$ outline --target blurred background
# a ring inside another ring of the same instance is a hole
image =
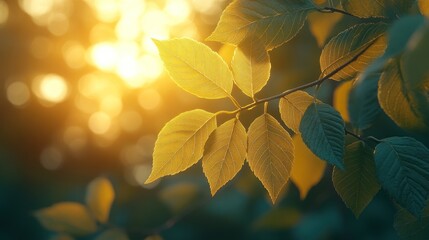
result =
[[[202,108],[212,111],[233,109],[233,105],[225,100],[203,100],[190,95],[174,85],[165,72],[152,39],[167,39],[175,37],[188,37],[202,41],[212,32],[228,0],[0,0],[0,239],[51,239],[55,234],[43,229],[32,214],[36,210],[63,201],[83,202],[87,183],[99,176],[106,176],[113,182],[117,195],[111,214],[111,223],[126,230],[132,239],[142,239],[155,232],[168,239],[396,239],[392,225],[394,210],[391,201],[381,191],[358,221],[340,200],[332,186],[331,168],[327,168],[321,182],[312,189],[305,200],[301,200],[296,186],[289,182],[280,201],[273,207],[262,186],[252,174],[246,164],[236,178],[212,198],[209,193],[209,187],[198,163],[186,172],[149,185],[143,184],[150,173],[153,147],[157,134],[165,123],[179,113],[196,108]],[[328,38],[354,23],[352,19],[334,14],[312,14],[298,36],[289,43],[271,52],[272,66],[271,80],[259,96],[269,96],[289,88],[317,79],[320,73],[319,60],[321,48]],[[218,52],[229,62],[234,50],[232,46],[209,42],[203,42]],[[381,117],[382,130],[372,130],[374,135],[396,134],[398,130],[391,122],[385,124],[386,118]],[[334,85],[325,84],[317,95],[330,104]],[[246,128],[255,116],[262,113],[262,108],[242,115]],[[238,100],[244,104],[250,101],[235,88]],[[270,113],[278,117],[277,105],[275,101],[270,106]],[[82,239],[93,239],[94,235]]]

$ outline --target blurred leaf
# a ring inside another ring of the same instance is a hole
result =
[[[208,180],[212,195],[213,195],[239,172],[243,165],[246,157],[247,149],[247,137],[246,130],[242,124],[238,119],[234,118],[226,122],[216,129],[210,136],[205,147],[205,151],[202,162],[203,170]]]
[[[376,17],[387,17],[394,16],[396,17],[406,12],[412,5],[413,1],[407,0],[347,0],[342,0],[341,2],[344,10],[350,13],[359,17],[365,18]]]
[[[349,98],[351,89],[353,85],[353,81],[347,81],[338,86],[335,90],[333,97],[333,105],[336,110],[340,113],[345,122],[350,122],[348,107]]]
[[[199,192],[198,188],[195,184],[191,183],[178,183],[173,185],[165,187],[159,192],[159,196],[166,205],[170,207],[170,208],[174,213],[178,213],[182,212],[194,203],[196,199],[198,199]]]
[[[392,137],[381,140],[383,141],[375,147],[375,163],[378,178],[382,186],[400,205],[404,207],[414,215],[421,217],[422,211],[429,196],[429,150],[423,144],[412,138],[406,137]]]
[[[110,210],[115,197],[115,193],[112,185],[108,179],[101,177],[94,179],[88,186],[86,197],[86,203],[89,210],[95,218],[102,223],[104,223],[108,221]]]
[[[147,237],[143,240],[163,240],[162,236],[158,235],[152,235]]]
[[[190,93],[202,98],[215,99],[227,97],[231,97],[231,93],[233,84],[233,78],[232,73],[226,63],[217,53],[213,51],[207,46],[194,40],[185,38],[180,39],[164,40],[165,41],[153,40],[158,48],[161,57],[170,75],[177,85]]]
[[[322,103],[312,103],[307,109],[302,119],[300,126],[300,131],[304,142],[313,153],[321,159],[342,169],[344,169],[343,158],[344,152],[345,130],[344,122],[339,113],[329,105]]]
[[[227,64],[230,65],[236,48],[234,45],[230,44],[223,44],[221,48],[218,51],[218,53]]]
[[[183,113],[182,113],[167,123],[160,132],[156,141],[153,156],[153,164],[152,171],[146,183],[152,182],[161,177],[168,175],[172,175],[185,170],[197,162],[203,156],[204,146],[210,134],[214,131],[217,126],[215,114],[204,111],[204,110],[197,109]]]
[[[370,74],[370,77],[366,78],[359,78],[355,81],[350,93],[348,101],[348,112],[350,116],[350,121],[352,122],[353,126],[360,130],[368,129],[374,122],[377,117],[380,113],[382,111],[377,98],[378,84],[380,76],[380,73]]]
[[[429,17],[429,1],[425,0],[418,0],[418,6],[421,13],[423,15],[427,17]]]
[[[291,93],[280,99],[279,104],[279,111],[281,115],[281,118],[288,128],[292,129],[295,133],[299,133],[299,126],[303,115],[307,108],[315,99],[314,97],[303,91],[298,91]]]
[[[263,45],[257,42],[256,40],[251,39],[241,43],[238,48],[236,48],[231,64],[232,72],[233,70],[234,80],[238,87],[248,96],[253,98],[255,94],[261,90],[267,83],[269,79],[270,75],[271,66],[270,59],[268,53]]]
[[[97,226],[95,221],[92,217],[87,209],[82,204],[71,202],[63,202],[55,204],[50,207],[39,210],[35,212],[35,216],[44,227],[49,230],[57,232],[66,233],[72,235],[85,235],[93,233],[97,230]]]
[[[370,63],[384,52],[386,45],[386,38],[384,34],[387,28],[387,25],[383,23],[363,23],[352,27],[345,30],[334,37],[326,44],[322,51],[320,58],[320,64],[323,75],[326,75],[349,61],[358,54],[364,51],[356,60],[331,77],[331,79],[339,81],[352,79],[360,72],[366,68]]]
[[[329,14],[317,12],[313,12],[309,14],[308,19],[310,30],[313,35],[317,41],[319,47],[323,47],[326,42],[326,41],[331,34],[336,24],[342,19],[343,15],[338,13],[333,13]]]
[[[75,239],[71,236],[66,234],[59,234],[54,236],[50,238],[48,239],[50,240],[73,240]]]
[[[365,70],[361,78],[364,79],[381,70],[386,64],[389,59],[394,57],[402,53],[405,49],[409,40],[414,33],[424,24],[425,18],[421,16],[413,15],[415,16],[405,16],[394,22],[392,26],[389,27],[388,32],[388,41],[386,50],[382,56],[378,58],[369,65]]]
[[[295,135],[293,138],[293,143],[295,147],[295,158],[294,163],[291,174],[291,179],[295,184],[298,188],[300,192],[300,198],[305,199],[310,189],[314,186],[319,183],[324,174],[326,167],[326,162],[321,160],[310,151],[305,144],[302,139],[300,135]]]
[[[250,167],[254,174],[262,183],[268,191],[273,203],[275,202],[280,192],[289,179],[294,156],[294,147],[289,133],[278,123],[276,119],[267,113],[265,113],[253,121],[248,130],[248,154],[247,159]]]
[[[259,229],[280,230],[285,230],[294,227],[298,223],[301,218],[301,213],[297,209],[289,208],[274,208],[257,220],[254,224],[255,228]]]
[[[116,229],[108,229],[95,238],[95,240],[127,240],[129,239],[127,235],[122,230]]]
[[[403,77],[400,71],[398,60],[395,60],[391,62],[381,76],[378,88],[378,99],[381,107],[388,116],[399,126],[404,129],[417,131],[422,130],[428,131],[428,126],[426,126],[421,118],[417,114],[417,112],[413,105],[409,102],[408,91],[405,84],[403,84]]]
[[[411,214],[407,210],[400,208],[395,216],[394,227],[401,239],[406,240],[426,240],[429,235],[429,207],[428,203],[420,219],[417,218]]]
[[[408,99],[413,106],[413,108],[424,122],[427,127],[429,127],[429,50],[429,24],[426,24],[424,28],[421,29],[412,36],[406,50],[401,57],[401,65],[400,65],[403,78],[403,84],[407,90]]]
[[[267,49],[272,49],[292,39],[297,34],[304,24],[308,12],[316,8],[309,0],[295,1],[271,0],[273,1],[259,0],[250,1],[242,0],[238,0],[231,3],[223,12],[216,28],[212,34],[206,39],[210,41],[215,41],[237,45],[246,39],[257,39],[266,46]]]
[[[356,217],[358,217],[370,202],[380,189],[380,186],[376,176],[376,172],[372,150],[361,141],[357,141],[347,146],[344,159],[345,169],[344,171],[334,167],[332,178],[335,189],[347,206],[347,207],[351,209]]]

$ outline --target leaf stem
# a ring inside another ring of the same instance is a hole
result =
[[[365,139],[358,135],[347,129],[345,129],[345,134],[348,135],[352,136],[359,140],[363,142],[365,142]]]
[[[231,95],[228,96],[229,98],[235,106],[237,109],[237,110],[241,109],[241,107],[237,100]]]
[[[322,8],[319,8],[318,11],[322,13],[340,13],[344,15],[350,16],[355,18],[359,18],[359,19],[361,18],[357,16],[343,10],[331,7],[326,7]]]

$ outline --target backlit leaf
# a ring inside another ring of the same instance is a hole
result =
[[[39,221],[46,229],[57,232],[66,233],[72,235],[84,235],[93,233],[97,230],[97,226],[95,221],[92,217],[87,209],[82,204],[71,202],[61,202],[63,203],[58,203],[46,208],[36,211],[35,215]]]
[[[175,83],[185,90],[201,98],[214,99],[222,98],[231,96],[233,81],[232,73],[223,59],[217,53],[213,51],[207,46],[194,40],[186,38],[159,41],[161,40],[153,40],[158,48],[161,57],[167,70]]]
[[[398,60],[394,60],[389,64],[379,80],[378,93],[378,99],[381,107],[384,111],[396,124],[402,128],[415,131],[422,130],[427,130],[427,127],[417,113],[413,106],[409,101],[408,95],[406,95],[408,91],[403,83],[403,77],[400,70]]]
[[[427,17],[429,17],[429,1],[425,0],[418,0],[418,6],[421,13],[423,15]]]
[[[101,233],[95,240],[127,240],[129,239],[127,235],[121,230],[117,229],[110,229]]]
[[[310,151],[305,144],[302,139],[300,135],[295,135],[293,138],[293,143],[295,147],[295,157],[294,164],[292,168],[291,179],[299,189],[301,199],[305,199],[310,189],[314,186],[319,183],[324,174],[326,166],[326,162],[321,160]]]
[[[299,31],[302,27],[309,11],[316,8],[309,0],[298,1],[294,0],[273,0],[269,1],[263,0],[236,0],[231,3],[224,11],[216,28],[212,34],[206,39],[210,41],[217,41],[237,45],[246,39],[257,39],[266,46],[267,49],[272,49],[292,39]]]
[[[312,103],[307,109],[303,117],[299,128],[304,142],[313,153],[321,159],[342,169],[344,169],[343,158],[344,152],[345,130],[344,122],[339,113],[331,106],[323,103]]]
[[[262,183],[268,191],[273,203],[275,202],[281,190],[287,182],[290,176],[294,155],[294,147],[289,133],[278,123],[276,119],[267,113],[265,113],[253,121],[248,130],[248,155],[247,159],[251,169],[255,175]]]
[[[314,102],[314,97],[303,91],[298,91],[291,93],[280,99],[279,104],[279,110],[282,119],[286,126],[292,130],[296,133],[299,133],[299,126],[303,115],[309,105]]]
[[[160,132],[156,141],[153,156],[153,164],[152,171],[146,183],[152,182],[161,177],[168,175],[172,175],[185,170],[197,162],[203,156],[204,146],[210,134],[214,131],[217,126],[215,114],[204,111],[204,110],[197,109],[186,112],[179,115],[166,124]]]
[[[205,152],[202,162],[203,170],[209,182],[212,195],[214,195],[217,191],[237,174],[241,168],[246,158],[247,136],[245,128],[238,119],[234,118],[224,123],[213,132],[206,143]]]
[[[270,71],[271,67],[270,60],[268,53],[265,49],[264,46],[258,43],[254,40],[250,39],[240,44],[238,48],[236,48],[231,64],[232,72],[233,70],[234,80],[238,87],[248,96],[253,98],[255,94],[261,90],[267,83],[270,76]]]
[[[338,81],[351,79],[367,67],[370,63],[384,52],[386,45],[386,38],[383,33],[387,30],[387,25],[383,23],[364,23],[352,27],[343,31],[329,41],[322,51],[320,58],[320,64],[323,75],[326,75],[338,68],[355,57],[356,55],[361,54],[358,58],[333,76],[330,78]]]
[[[86,199],[86,203],[88,208],[96,219],[102,223],[107,222],[112,204],[115,197],[115,193],[112,185],[108,179],[100,177],[91,182],[88,186],[87,190]]]
[[[335,90],[333,97],[333,105],[336,110],[340,113],[345,122],[350,122],[350,119],[348,109],[348,105],[350,93],[351,89],[353,85],[353,81],[347,81],[338,86]]]
[[[358,141],[351,144],[346,147],[344,160],[345,170],[341,170],[335,167],[334,168],[332,176],[333,183],[336,190],[344,202],[353,212],[357,218],[370,202],[380,189],[380,186],[377,179],[375,165],[372,150],[362,142]]]
[[[422,219],[417,218],[411,214],[406,210],[402,208],[399,209],[395,216],[394,227],[398,233],[401,239],[406,240],[426,240],[429,235],[429,205],[427,203],[421,218]]]
[[[382,187],[402,206],[415,216],[422,216],[422,211],[429,196],[429,150],[423,144],[412,138],[406,137],[392,137],[381,140],[383,141],[375,147],[375,160],[377,175]]]
[[[379,17],[395,17],[404,13],[411,7],[413,1],[407,0],[341,0],[342,5],[345,11],[362,18]]]
[[[378,83],[380,77],[380,73],[375,73],[366,78],[359,78],[355,81],[350,93],[349,98],[348,111],[350,115],[350,119],[354,127],[360,130],[366,129],[372,125],[375,120],[382,110],[377,99]]]

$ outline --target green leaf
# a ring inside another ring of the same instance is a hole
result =
[[[315,101],[314,97],[303,91],[298,91],[291,93],[280,99],[279,104],[279,111],[281,115],[281,118],[288,128],[292,129],[295,133],[299,133],[299,126],[303,115],[309,105]]]
[[[413,35],[406,50],[401,57],[401,69],[403,77],[403,84],[407,91],[408,98],[417,114],[424,122],[427,127],[429,127],[429,60],[429,24],[426,25]]]
[[[233,70],[234,80],[238,87],[248,96],[253,98],[255,94],[261,90],[267,83],[269,79],[271,66],[270,59],[268,53],[265,49],[263,45],[259,44],[256,40],[250,39],[240,44],[238,48],[236,48],[231,64],[232,72]]]
[[[108,179],[101,177],[94,180],[88,185],[86,197],[86,203],[88,208],[92,214],[99,222],[104,223],[108,221],[110,210],[115,197],[115,193],[112,185]]]
[[[100,234],[95,240],[126,240],[130,239],[128,237],[122,230],[118,229],[108,229]]]
[[[381,189],[376,176],[376,172],[372,150],[366,146],[363,142],[358,141],[351,144],[346,147],[345,157],[344,159],[345,169],[344,171],[334,167],[332,178],[335,189],[347,206],[347,207],[351,209],[356,217],[358,217],[377,193]]]
[[[424,240],[428,238],[429,234],[429,206],[428,203],[422,215],[421,219],[417,218],[411,214],[406,210],[402,208],[400,208],[395,216],[394,227],[401,239],[406,240]]]
[[[400,205],[404,207],[415,216],[421,216],[424,207],[429,195],[429,150],[423,144],[412,138],[406,137],[392,137],[384,139],[381,143],[376,146],[375,153],[375,160],[377,175],[382,186]]]
[[[377,72],[381,70],[386,64],[388,60],[402,53],[405,49],[409,40],[414,33],[424,24],[425,18],[421,16],[413,15],[415,16],[405,16],[394,22],[392,26],[389,27],[388,32],[388,41],[386,50],[382,56],[378,58],[369,65],[360,78],[364,79]]]
[[[97,230],[97,226],[95,221],[92,217],[89,212],[82,204],[71,202],[61,202],[53,205],[47,208],[42,209],[35,212],[35,216],[44,227],[49,230],[78,236],[85,235],[93,233]]]
[[[211,135],[205,147],[205,153],[202,162],[203,170],[209,182],[212,195],[214,195],[218,190],[235,176],[241,169],[246,157],[247,149],[247,136],[245,128],[238,119],[234,118],[226,122],[216,129]]]
[[[366,68],[370,63],[384,52],[386,45],[386,39],[384,34],[387,28],[387,25],[383,23],[363,23],[347,29],[331,39],[322,51],[320,58],[320,64],[323,77],[352,59],[357,55],[361,53],[361,55],[354,61],[330,78],[338,81],[351,79]]]
[[[427,17],[429,17],[429,1],[425,0],[418,0],[418,6],[421,13],[423,15]]]
[[[206,39],[210,41],[216,41],[238,45],[245,39],[257,39],[266,46],[267,49],[272,49],[292,39],[297,34],[304,24],[308,12],[316,8],[310,1],[305,0],[301,1],[293,0],[273,0],[269,1],[263,0],[238,0],[232,2],[224,11],[216,28],[212,34]]]
[[[262,183],[268,191],[273,203],[275,202],[281,190],[287,182],[290,176],[294,155],[294,147],[290,135],[280,124],[276,119],[267,113],[265,113],[253,121],[248,130],[248,155],[247,159],[250,167],[254,174]]]
[[[299,190],[301,199],[305,199],[310,189],[314,186],[319,183],[323,176],[326,168],[326,162],[322,160],[313,154],[307,147],[298,133],[297,135],[293,136],[293,143],[295,147],[295,158],[294,163],[291,174],[291,179],[295,184]]]
[[[362,18],[379,17],[396,17],[405,13],[412,5],[413,1],[407,0],[341,0],[342,5],[344,10],[354,15]]]
[[[228,66],[225,62],[217,53],[213,51],[207,46],[194,40],[185,38],[180,39],[164,40],[165,41],[153,40],[158,48],[161,57],[168,72],[176,84],[185,90],[201,98],[216,99],[227,97],[231,97],[231,93],[233,84],[233,76]]]
[[[400,127],[408,130],[419,131],[423,130],[427,131],[427,127],[422,120],[417,114],[417,112],[413,105],[409,101],[408,90],[403,82],[403,78],[397,58],[389,64],[379,80],[378,93],[378,100],[383,111]]]
[[[203,156],[204,146],[210,134],[214,131],[217,126],[215,114],[204,111],[204,110],[198,109],[186,112],[179,115],[166,124],[160,132],[156,141],[153,156],[153,164],[152,171],[146,183],[152,182],[163,176],[172,175],[185,170],[197,162]]]
[[[358,78],[355,82],[350,93],[349,98],[348,110],[350,117],[350,119],[354,127],[358,128],[359,130],[363,130],[369,128],[374,122],[377,117],[380,113],[382,111],[377,98],[378,84],[380,76],[380,73],[370,74],[370,77],[366,78]]]
[[[299,128],[304,142],[313,153],[321,159],[342,169],[344,169],[343,157],[344,153],[345,131],[344,122],[339,113],[331,106],[323,103],[312,103],[307,109],[303,117]]]

